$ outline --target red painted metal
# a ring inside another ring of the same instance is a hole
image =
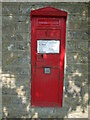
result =
[[[32,106],[36,106],[53,107],[53,106],[62,107],[63,95],[63,85],[64,71],[64,67],[65,49],[65,44],[66,26],[67,12],[63,11],[50,7],[47,7],[31,11],[31,104]],[[43,57],[42,58],[42,54],[38,53],[37,52],[37,40],[60,40],[59,53],[55,53],[53,54],[51,53],[47,54],[43,53]],[[50,74],[45,74],[44,71],[44,67],[49,67],[51,71],[50,70]]]

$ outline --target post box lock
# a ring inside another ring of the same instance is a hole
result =
[[[45,68],[44,69],[44,73],[46,74],[50,74],[51,72],[51,68],[47,67]]]
[[[46,7],[36,10],[32,10],[31,13],[31,65],[33,72],[31,72],[31,82],[32,80],[31,87],[31,105],[34,106],[46,106],[50,107],[57,106],[62,107],[63,95],[63,83],[64,67],[65,49],[65,36],[66,26],[67,12],[59,10],[55,8],[50,7]]]

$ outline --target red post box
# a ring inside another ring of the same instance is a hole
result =
[[[63,87],[64,71],[64,67],[65,49],[65,44],[66,26],[67,12],[59,10],[55,8],[49,7],[39,9],[31,11],[31,105],[34,106],[48,106],[52,107],[57,106],[62,107],[63,95]]]

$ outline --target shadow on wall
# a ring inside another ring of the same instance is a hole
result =
[[[65,81],[65,87],[64,102],[64,106],[61,108],[31,108],[31,71],[30,67],[31,67],[30,63],[31,59],[30,50],[30,32],[23,33],[13,32],[7,34],[9,35],[4,34],[4,25],[2,30],[3,32],[3,45],[5,44],[5,46],[3,46],[3,53],[2,60],[3,58],[2,65],[2,73],[3,71],[2,78],[2,85],[3,83],[2,91],[3,97],[2,95],[3,107],[3,117],[8,118],[52,118],[56,118],[73,117],[71,118],[78,117],[85,117],[87,118],[88,95],[88,81],[87,68],[87,64],[84,65],[80,64],[67,64],[66,68]],[[78,59],[80,57],[82,61],[84,60],[82,59],[88,59],[86,56],[82,58],[80,56],[77,52],[73,55],[73,57],[74,61]],[[6,45],[9,46],[8,49],[7,48],[4,52],[4,48],[6,48]],[[29,21],[28,23],[26,19],[25,18],[26,24],[29,23],[31,22]],[[26,44],[25,41],[25,36],[23,35],[26,35]],[[5,38],[7,42],[5,43]],[[30,24],[27,25],[30,27]],[[12,41],[13,47],[11,44]],[[83,72],[86,70],[86,73]],[[5,20],[3,17],[3,21]]]

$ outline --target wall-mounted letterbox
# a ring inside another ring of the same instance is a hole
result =
[[[64,70],[64,66],[65,48],[65,42],[66,26],[67,12],[63,11],[50,7],[46,7],[36,10],[32,10],[31,13],[31,105],[34,106],[58,106],[62,107],[63,95],[63,86]]]

